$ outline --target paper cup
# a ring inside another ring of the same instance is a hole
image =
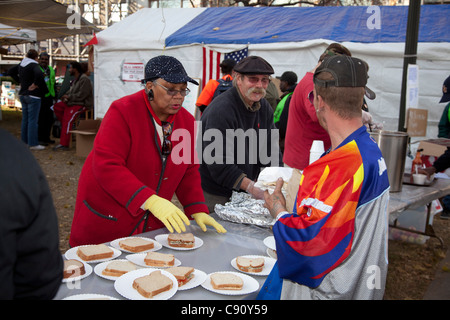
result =
[[[415,184],[422,185],[425,183],[427,176],[424,174],[413,174],[413,181]]]

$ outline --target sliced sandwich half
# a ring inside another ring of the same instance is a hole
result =
[[[178,282],[179,287],[184,285],[194,278],[194,268],[192,267],[179,266],[177,267],[172,267],[164,270],[174,275]]]
[[[100,244],[96,245],[92,245],[82,246],[77,249],[77,255],[82,259],[86,261],[98,260],[103,259],[109,258],[113,256],[114,252],[113,250],[104,244]]]
[[[105,268],[102,272],[103,275],[118,277],[126,273],[131,271],[136,270],[136,265],[129,261],[119,260],[115,260],[108,263]]]
[[[133,288],[137,290],[140,294],[146,298],[152,298],[157,295],[164,292],[168,291],[173,288],[173,283],[171,279],[161,273],[162,272],[158,270],[152,272],[148,275],[142,277],[136,278],[133,282]]]
[[[193,234],[191,233],[182,233],[178,234],[169,234],[168,237],[168,242],[169,246],[175,247],[192,248],[194,247],[195,243],[195,238]]]
[[[232,273],[213,273],[215,274],[211,274],[210,278],[211,284],[214,289],[223,290],[241,290],[243,287],[243,279],[238,276]]]
[[[128,251],[137,253],[140,252],[155,248],[154,247],[154,243],[150,240],[148,240],[140,238],[135,238],[131,237],[133,238],[129,238],[122,240],[120,240],[119,243],[120,248],[121,248]]]
[[[264,258],[260,257],[254,258],[240,256],[236,258],[236,264],[239,270],[246,272],[252,272],[257,273],[262,271],[263,270],[265,261]]]
[[[148,252],[145,258],[144,259],[145,264],[149,266],[161,267],[165,267],[174,266],[175,260],[175,259],[174,255],[155,252]]]

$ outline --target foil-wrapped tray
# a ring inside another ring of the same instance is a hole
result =
[[[256,225],[262,227],[271,227],[275,223],[275,219],[270,214],[268,209],[264,207],[264,200],[259,200],[252,198],[250,194],[243,192],[239,192],[233,191],[230,201],[224,205],[218,204],[215,205],[215,212],[221,219],[233,222],[239,223]]]

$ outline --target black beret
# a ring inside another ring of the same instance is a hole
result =
[[[267,61],[262,58],[258,56],[248,56],[240,61],[234,68],[235,71],[240,73],[243,74],[265,74],[269,75],[274,73],[274,71],[272,67]]]

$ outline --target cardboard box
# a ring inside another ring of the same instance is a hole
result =
[[[94,120],[88,119],[90,120],[81,120],[75,130],[71,130],[70,132],[76,135],[76,155],[82,157],[87,157],[93,147],[94,140],[100,126],[101,120]]]
[[[450,139],[440,138],[436,139],[432,139],[420,141],[418,148],[419,149],[423,149],[422,154],[423,155],[433,156],[438,157],[444,153],[446,151],[447,147],[450,147]]]

